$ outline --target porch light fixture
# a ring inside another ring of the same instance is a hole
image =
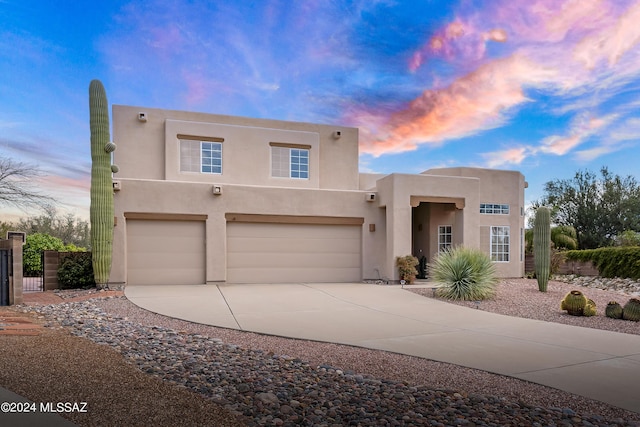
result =
[[[216,196],[218,196],[222,195],[222,187],[219,185],[214,185],[212,188],[212,194]]]

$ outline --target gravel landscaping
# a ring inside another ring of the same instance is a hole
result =
[[[246,425],[451,425],[488,426],[555,425],[640,426],[640,415],[551,388],[477,370],[391,353],[333,344],[289,339],[189,323],[148,312],[137,307],[121,296],[76,302],[20,308],[38,315],[49,328],[48,333],[86,344],[93,351],[85,350],[88,361],[96,351],[114,363],[101,362],[116,380],[109,392],[123,400],[136,398],[138,413],[146,405],[164,413],[165,418],[146,423],[149,419],[135,415],[120,419],[118,425],[236,425],[236,418]],[[560,298],[579,285],[551,281],[547,294],[538,292],[535,280],[517,279],[500,282],[496,300],[480,302],[477,308],[491,312],[640,335],[640,323],[609,319],[602,314],[608,301],[616,300],[622,304],[630,297],[617,291],[579,288],[598,305],[599,313],[593,317],[575,317],[559,311]],[[173,393],[191,393],[197,405],[212,411],[208,422],[202,423],[202,412],[196,421],[193,406],[181,411],[180,405],[171,405]],[[68,417],[80,425],[114,425],[105,417],[110,411],[94,403],[94,412]],[[65,391],[64,400],[92,394],[89,390],[109,382],[109,375],[102,375],[100,381],[87,380],[82,390]],[[0,384],[11,388],[13,379],[6,373],[6,360],[0,366]],[[154,382],[153,387],[166,386],[156,397],[147,391],[142,377]],[[51,343],[63,357],[72,344]],[[44,396],[41,385],[37,399],[60,400],[62,394]],[[29,381],[22,381],[19,392],[29,396]],[[410,289],[431,298],[432,289]],[[62,393],[65,385],[63,379],[53,388]],[[40,345],[46,347],[47,334],[43,334]],[[476,308],[476,303],[457,303]],[[74,363],[65,368],[73,372]]]

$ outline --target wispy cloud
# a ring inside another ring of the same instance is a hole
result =
[[[482,153],[481,155],[484,159],[486,163],[485,167],[493,168],[497,168],[509,165],[520,165],[529,153],[530,149],[526,147],[518,147],[487,153]]]
[[[474,134],[505,124],[518,108],[540,93],[568,100],[581,96],[591,99],[595,108],[640,75],[640,27],[636,24],[640,19],[640,3],[593,0],[558,2],[554,0],[522,1],[494,1],[489,8],[469,11],[461,10],[454,20],[435,32],[413,56],[408,67],[409,71],[415,71],[433,59],[446,60],[460,70],[470,67],[474,68],[442,87],[425,90],[420,96],[407,103],[404,108],[388,116],[388,112],[367,108],[349,112],[348,117],[355,124],[363,127],[372,126],[371,130],[363,132],[362,150],[377,155],[416,149],[420,144],[436,144]],[[542,149],[550,153],[563,155],[582,143],[586,137],[594,132],[587,122],[586,127],[563,136],[553,136],[545,140]],[[497,56],[491,53],[491,42],[503,45]]]
[[[591,117],[584,114],[578,116],[573,122],[568,134],[564,135],[553,135],[548,137],[543,140],[539,150],[544,153],[548,153],[558,155],[564,155],[571,151],[586,141],[590,137],[599,133],[618,117],[615,113],[605,117]]]

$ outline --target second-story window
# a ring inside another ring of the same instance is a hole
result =
[[[271,175],[274,177],[284,178],[309,179],[309,149],[292,146],[282,146],[273,142],[271,145]]]
[[[500,204],[484,203],[480,203],[480,214],[497,214],[510,215],[510,208],[508,204]]]
[[[180,139],[180,172],[192,172],[212,174],[222,174],[222,139],[214,138],[208,138],[212,140],[184,139]]]

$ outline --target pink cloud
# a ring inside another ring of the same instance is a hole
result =
[[[422,66],[429,57],[442,57],[448,60],[476,61],[484,57],[486,50],[486,44],[488,41],[499,42],[505,42],[507,39],[507,32],[499,28],[490,28],[486,31],[479,31],[473,24],[459,20],[455,20],[436,33],[418,50],[413,55],[409,63],[409,67],[410,71],[415,71]]]
[[[606,99],[610,89],[618,87],[640,73],[640,24],[640,3],[630,6],[611,0],[542,0],[522,1],[505,0],[492,2],[488,9],[465,11],[430,37],[424,45],[414,53],[408,68],[414,72],[433,57],[442,57],[463,67],[473,67],[470,72],[457,78],[445,87],[425,90],[402,110],[391,113],[369,109],[350,113],[351,123],[363,128],[370,127],[361,133],[361,150],[374,155],[415,149],[421,144],[440,144],[447,140],[475,134],[504,124],[518,107],[529,100],[525,93],[526,89],[537,89],[551,95],[574,97],[597,90],[601,99]],[[590,119],[574,125],[567,135],[555,135],[546,139],[539,151],[562,155],[572,150],[598,129],[608,123]],[[487,58],[486,42],[506,42],[507,56],[500,58]]]
[[[374,131],[361,133],[361,151],[375,155],[380,155],[387,152],[397,152],[415,149],[419,144],[426,143],[438,144],[447,139],[459,138],[482,130],[496,127],[506,120],[505,115],[507,111],[527,101],[523,88],[530,85],[534,86],[550,78],[548,71],[517,55],[507,58],[490,62],[471,73],[458,79],[447,87],[440,90],[426,90],[403,110],[395,113],[384,124],[374,113],[366,112],[364,122],[375,125]]]

